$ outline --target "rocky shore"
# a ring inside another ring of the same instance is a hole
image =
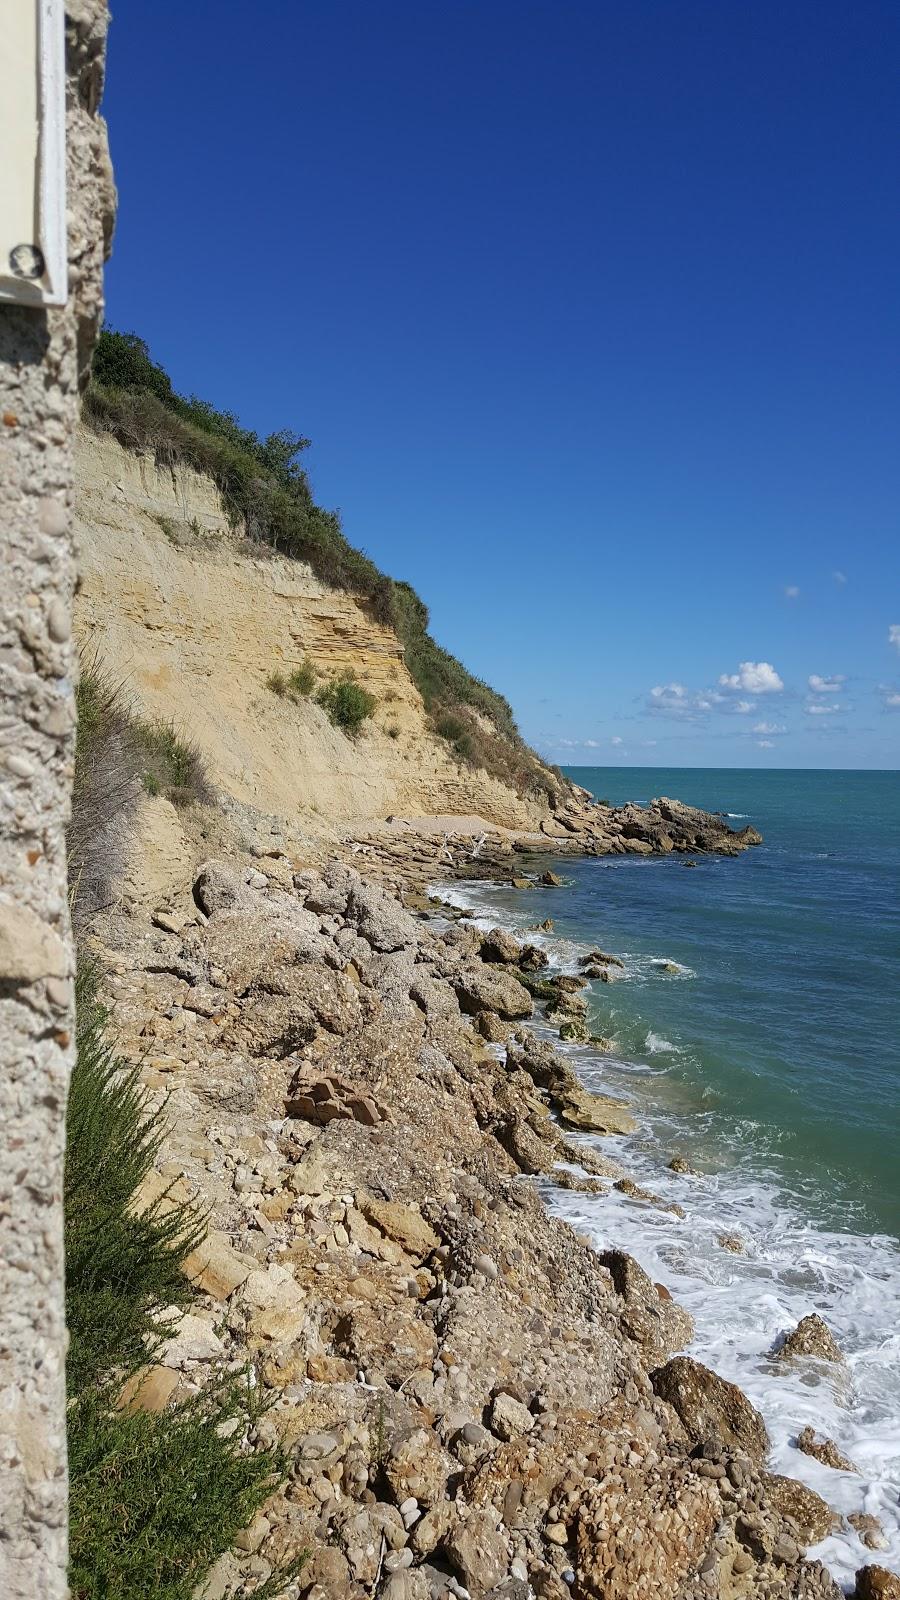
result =
[[[527,1028],[538,995],[563,1027],[583,1027],[581,979],[546,981],[539,950],[429,916],[422,892],[445,840],[392,829],[347,848],[367,874],[340,859],[304,867],[280,851],[206,861],[165,903],[108,912],[93,934],[119,1048],[167,1104],[171,1133],[142,1201],[197,1200],[211,1211],[211,1233],[187,1265],[199,1295],[189,1315],[175,1315],[162,1357],[125,1396],[128,1404],[156,1409],[249,1359],[270,1402],[244,1446],[281,1441],[290,1457],[290,1478],[201,1590],[207,1600],[250,1593],[287,1559],[310,1552],[296,1591],[318,1600],[444,1600],[445,1596],[522,1600],[611,1600],[619,1596],[837,1598],[841,1590],[805,1550],[830,1532],[836,1513],[806,1486],[767,1471],[766,1425],[742,1392],[680,1352],[691,1339],[691,1318],[624,1252],[599,1253],[545,1211],[533,1182],[539,1173],[594,1194],[631,1183],[614,1161],[570,1141],[569,1129],[624,1134],[635,1126],[626,1106],[585,1090],[563,1058]],[[699,814],[660,800],[648,812],[607,812],[591,837],[596,847],[698,850]],[[510,874],[513,841],[496,838],[460,862]],[[872,1566],[859,1576],[859,1596],[896,1597],[898,1580]],[[594,976],[615,959],[594,951]]]

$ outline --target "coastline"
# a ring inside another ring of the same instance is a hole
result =
[[[604,1049],[557,1038],[557,1026],[536,1018],[526,1023],[566,1056],[588,1088],[621,1097],[641,1123],[638,1134],[623,1140],[583,1133],[575,1139],[616,1160],[640,1192],[628,1195],[614,1186],[603,1196],[579,1198],[552,1173],[539,1184],[548,1206],[603,1249],[614,1243],[631,1251],[693,1314],[697,1328],[689,1352],[744,1388],[770,1424],[775,1470],[803,1481],[842,1513],[843,1524],[813,1549],[850,1592],[859,1564],[874,1559],[900,1571],[900,1446],[895,1393],[887,1387],[900,1310],[900,1265],[895,1238],[813,1222],[798,1196],[785,1191],[777,1170],[760,1171],[706,1148],[705,1171],[692,1170],[681,1154],[697,1142],[687,1130],[703,1120],[699,1109],[668,1093],[659,1103],[660,1082],[648,1071],[629,1077]],[[514,938],[532,938],[557,951],[546,974],[579,972],[578,951],[569,937],[564,955],[552,934],[503,915],[477,885],[449,880],[435,886],[436,895],[447,895],[453,916],[462,910],[466,925],[487,930],[498,925]],[[812,1361],[806,1372],[792,1372],[772,1355],[800,1317],[819,1313],[839,1334],[848,1356],[842,1373]],[[840,1474],[797,1448],[797,1435],[812,1426],[838,1439],[857,1470]],[[880,1556],[871,1556],[848,1517],[877,1517],[885,1537]],[[672,1214],[676,1206],[684,1207],[684,1219]]]
[[[548,1102],[572,1089],[565,1057],[534,1045],[533,998],[501,964],[484,960],[481,937],[436,915],[425,888],[447,848],[440,819],[426,837],[399,826],[346,842],[345,860],[299,867],[276,848],[205,864],[164,901],[105,919],[101,956],[124,1057],[141,1062],[148,1088],[169,1095],[174,1127],[154,1180],[212,1207],[213,1231],[196,1279],[200,1297],[191,1320],[215,1329],[215,1353],[175,1335],[156,1372],[168,1395],[202,1380],[211,1360],[253,1360],[274,1405],[260,1437],[284,1440],[293,1458],[291,1487],[276,1497],[247,1547],[223,1561],[220,1593],[241,1593],[290,1550],[313,1549],[302,1584],[320,1600],[347,1600],[374,1587],[389,1600],[508,1594],[527,1581],[538,1600],[595,1600],[640,1591],[651,1558],[655,1593],[837,1599],[833,1578],[805,1553],[833,1517],[823,1498],[768,1467],[766,1426],[740,1389],[679,1354],[692,1339],[691,1317],[612,1235],[598,1247],[575,1216],[553,1215],[560,1195],[580,1208],[604,1190],[623,1204],[641,1202],[623,1164],[553,1118]],[[469,832],[451,867],[463,877],[485,870],[483,830]],[[496,835],[489,870],[510,878],[514,838]],[[610,1545],[607,1515],[617,1504],[628,1509]],[[687,1397],[670,1386],[688,1373],[694,1386]]]

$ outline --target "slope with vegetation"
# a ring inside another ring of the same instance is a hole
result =
[[[344,537],[337,514],[316,504],[302,460],[309,441],[287,429],[263,438],[241,425],[235,416],[197,398],[178,395],[164,369],[152,360],[145,343],[135,335],[104,330],[95,351],[91,382],[84,399],[84,420],[93,431],[111,433],[126,449],[151,453],[158,464],[189,467],[215,482],[231,526],[250,540],[305,563],[323,583],[357,598],[373,620],[390,629],[399,641],[405,665],[420,695],[431,727],[460,763],[486,772],[519,794],[543,801],[558,788],[558,780],[522,741],[507,699],[473,676],[429,635],[427,607],[408,584],[391,579]]]

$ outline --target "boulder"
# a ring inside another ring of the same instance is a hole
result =
[[[563,886],[564,880],[549,868],[537,877],[536,881],[540,886],[556,887]]]
[[[392,952],[417,943],[419,935],[419,926],[415,918],[397,901],[378,885],[351,874],[351,883],[346,912],[347,921],[378,952]]]
[[[595,1094],[578,1085],[564,1089],[562,1093],[553,1095],[553,1104],[565,1126],[584,1131],[623,1135],[637,1132],[638,1124],[623,1102],[610,1097]]]
[[[840,1523],[840,1518],[824,1499],[804,1484],[792,1478],[776,1474],[764,1474],[762,1479],[766,1504],[777,1511],[780,1516],[792,1523],[800,1542],[805,1545],[814,1544],[825,1538]]]
[[[882,1551],[889,1550],[889,1543],[880,1520],[873,1513],[859,1512],[848,1513],[847,1520],[857,1533],[861,1541],[868,1549]]]
[[[506,1442],[531,1431],[534,1425],[534,1417],[527,1407],[513,1396],[501,1390],[493,1399],[490,1414],[490,1425],[493,1432],[497,1437]]]
[[[878,1565],[867,1565],[857,1571],[854,1600],[900,1600],[900,1576]]]
[[[199,1289],[219,1300],[226,1300],[245,1280],[256,1261],[242,1258],[233,1248],[228,1235],[221,1232],[211,1231],[202,1242],[183,1261],[181,1270]]]
[[[384,1201],[370,1195],[358,1195],[356,1202],[357,1206],[367,1220],[383,1234],[396,1242],[413,1257],[419,1259],[431,1253],[440,1243],[438,1236],[415,1207],[401,1203]]]
[[[843,1363],[844,1356],[824,1320],[814,1312],[802,1318],[794,1330],[789,1333],[775,1353],[777,1361],[787,1361],[797,1359],[814,1359],[835,1364]]]
[[[664,1359],[690,1342],[693,1335],[693,1322],[690,1314],[676,1303],[664,1286],[655,1284],[649,1276],[631,1256],[619,1249],[599,1253],[599,1261],[610,1274],[614,1290],[619,1299],[619,1320],[624,1333],[642,1347],[645,1359],[649,1364]]]
[[[519,965],[522,952],[521,947],[512,935],[498,927],[490,931],[482,940],[480,948],[481,959],[490,963]]]
[[[726,1448],[744,1451],[758,1466],[765,1458],[771,1444],[762,1417],[740,1389],[690,1357],[677,1356],[650,1374],[652,1386],[659,1397],[673,1408],[694,1446],[701,1445],[712,1436],[718,1437]]]
[[[532,1016],[534,1003],[527,990],[513,977],[503,970],[492,969],[481,963],[465,963],[450,976],[462,1010],[471,1016],[488,1010],[508,1019]]]
[[[471,1512],[464,1522],[458,1520],[443,1545],[444,1553],[464,1586],[474,1595],[483,1596],[507,1575],[508,1553],[506,1537],[488,1512]]]

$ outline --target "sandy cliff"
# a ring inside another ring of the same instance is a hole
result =
[[[76,462],[81,585],[75,608],[78,641],[96,649],[147,715],[169,718],[202,748],[217,783],[238,800],[316,832],[389,814],[475,813],[498,825],[534,827],[547,812],[541,802],[525,801],[490,775],[458,765],[447,743],[432,732],[395,633],[372,619],[352,595],[325,587],[304,564],[233,536],[214,483],[187,467],[160,468],[151,455],[126,451],[110,435],[80,433]],[[307,656],[323,679],[351,670],[379,700],[372,722],[353,741],[333,727],[316,702],[279,699],[265,684],[272,671],[289,671]]]

